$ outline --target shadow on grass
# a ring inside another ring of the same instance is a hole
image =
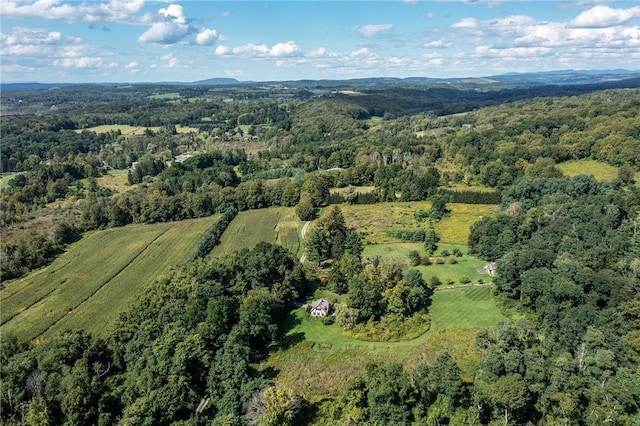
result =
[[[283,320],[280,326],[279,347],[280,349],[285,350],[305,340],[305,336],[303,332],[299,332],[288,334],[302,322],[291,310],[286,316]]]

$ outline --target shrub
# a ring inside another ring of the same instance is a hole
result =
[[[448,260],[448,263],[453,264],[457,264],[458,262],[457,258],[453,257]]]
[[[412,266],[416,266],[420,264],[422,260],[419,252],[415,250],[413,250],[408,253],[408,256]]]
[[[463,255],[463,254],[460,249],[456,247],[452,250],[452,254],[457,257],[462,257]]]
[[[331,315],[328,316],[324,317],[323,317],[321,321],[322,321],[322,324],[326,325],[330,325],[334,323],[335,321],[335,316]]]
[[[455,281],[452,278],[448,277],[446,278],[445,279],[445,283],[448,285],[453,285]]]
[[[421,263],[422,265],[427,266],[431,265],[431,260],[429,256],[424,256],[423,258],[422,256]]]
[[[471,281],[471,279],[465,276],[459,278],[459,282],[462,284],[469,284]]]
[[[435,259],[436,264],[443,264],[445,263],[445,259],[441,257],[439,257]]]
[[[439,277],[435,276],[431,276],[429,280],[430,285],[432,288],[438,286],[442,284],[442,282]]]
[[[441,251],[441,256],[446,257],[450,256],[450,255],[449,251],[445,249]]]

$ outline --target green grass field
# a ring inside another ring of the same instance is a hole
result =
[[[401,241],[387,235],[386,231],[390,229],[423,229],[427,226],[425,222],[417,222],[414,218],[414,213],[419,210],[429,210],[431,206],[430,202],[421,201],[419,202],[404,202],[382,203],[370,205],[341,205],[347,226],[352,227],[365,235],[365,244],[373,244],[396,243]],[[471,225],[485,216],[496,216],[499,211],[499,205],[484,205],[451,203],[447,206],[452,212],[450,216],[444,218],[435,224],[435,229],[442,243],[461,245],[466,245],[470,231]]]
[[[108,173],[97,178],[97,182],[100,187],[104,187],[109,189],[115,192],[120,193],[132,188],[128,181],[128,170],[109,170]]]
[[[438,289],[434,293],[430,310],[432,320],[431,329],[435,331],[442,330],[460,329],[484,327],[492,327],[498,322],[506,319],[496,307],[493,297],[494,285],[471,285],[452,289]]]
[[[437,258],[443,250],[447,250],[450,254],[454,248],[458,248],[465,256],[456,259],[457,263],[453,264],[448,262],[452,257],[446,258],[445,264],[438,264],[434,262],[427,266],[421,265],[413,267],[421,272],[425,281],[428,282],[432,276],[438,277],[444,286],[447,281],[451,280],[456,285],[460,285],[459,280],[464,277],[469,278],[472,283],[477,283],[480,279],[484,282],[490,282],[491,278],[487,275],[478,274],[477,269],[484,267],[487,263],[487,261],[466,254],[468,250],[466,245],[439,244],[438,249],[434,255]],[[386,262],[395,260],[405,264],[409,263],[408,255],[413,249],[424,255],[424,248],[422,243],[394,243],[392,244],[381,244],[365,246],[363,253],[363,258],[368,258],[376,255]]]
[[[300,252],[299,228],[303,223],[296,219],[294,209],[280,207],[245,211],[238,214],[225,231],[220,240],[220,244],[213,249],[211,256],[219,256],[232,253],[243,248],[251,248],[260,242],[277,243],[295,253]]]
[[[134,225],[90,233],[74,244],[50,265],[15,281],[5,283],[1,298],[2,308],[1,314],[2,332],[12,332],[25,341],[65,329],[84,329],[99,335],[107,335],[110,324],[140,288],[152,282],[170,269],[183,263],[190,257],[201,236],[217,216],[180,222],[151,225]]]
[[[18,173],[13,173],[13,174],[1,177],[0,180],[0,189],[2,189],[8,187],[9,187],[9,182],[15,178]]]
[[[156,132],[162,128],[160,127],[147,127],[141,126],[119,125],[102,125],[89,128],[76,130],[76,132],[80,133],[83,131],[90,131],[94,132],[98,134],[114,131],[120,130],[122,135],[139,135],[143,134],[148,129]],[[197,132],[197,129],[189,127],[184,127],[176,124],[175,128],[178,133],[182,133]]]
[[[582,159],[584,160],[571,160],[559,163],[555,166],[562,171],[564,175],[568,176],[585,175],[592,175],[599,180],[610,181],[618,177],[618,168],[605,163],[594,160]]]
[[[487,286],[437,290],[434,294],[430,312],[432,325],[430,331],[413,340],[391,343],[368,342],[351,339],[344,335],[339,324],[323,325],[321,320],[312,318],[301,308],[294,310],[287,319],[285,325],[287,332],[285,347],[271,355],[261,368],[272,368],[278,372],[277,382],[288,386],[311,401],[318,401],[325,397],[336,395],[343,390],[347,379],[363,372],[367,362],[400,362],[410,369],[423,362],[430,363],[438,352],[445,350],[452,354],[461,368],[464,380],[471,381],[479,361],[479,354],[474,348],[475,335],[480,329],[493,327],[497,321],[504,319],[494,302],[492,284]],[[315,296],[334,300],[340,296],[320,290]]]

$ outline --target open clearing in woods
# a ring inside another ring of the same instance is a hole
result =
[[[341,394],[348,378],[363,373],[367,362],[400,362],[410,369],[423,362],[430,363],[439,351],[447,351],[455,357],[465,380],[471,381],[479,362],[479,353],[474,349],[475,335],[480,329],[491,329],[499,321],[505,318],[496,306],[493,295],[494,285],[461,285],[456,283],[455,288],[440,288],[434,293],[429,311],[431,322],[430,331],[415,339],[398,342],[370,342],[353,339],[345,336],[339,323],[324,325],[321,320],[310,317],[302,308],[292,311],[284,324],[287,334],[283,348],[271,355],[260,368],[272,368],[278,372],[278,383],[288,386],[311,401],[320,401],[324,398]],[[407,259],[408,251],[417,250],[423,254],[423,244],[401,242],[386,235],[385,230],[394,228],[415,229],[426,225],[414,219],[415,210],[429,210],[430,202],[411,202],[368,205],[340,205],[348,226],[355,228],[364,235],[366,244],[363,257],[378,255],[386,262],[394,257]],[[476,269],[485,265],[485,261],[467,255],[467,241],[471,225],[483,216],[496,216],[500,206],[489,205],[449,204],[452,214],[437,224],[436,229],[441,239],[436,257],[444,250],[460,249],[465,255],[455,264],[437,264],[417,267],[426,279],[431,275],[450,277],[455,280],[468,275],[475,283],[480,279],[491,281],[489,276],[477,274]],[[341,301],[345,298],[321,289],[314,297],[326,297],[334,301]]]
[[[358,232],[363,234],[365,244],[397,243],[401,241],[386,234],[386,230],[399,229],[426,229],[428,221],[417,221],[414,217],[415,212],[420,210],[427,211],[432,207],[430,202],[421,201],[417,202],[397,202],[366,205],[339,205],[343,212],[347,226],[355,228]],[[449,203],[448,207],[452,213],[434,225],[441,242],[447,244],[466,245],[471,225],[485,216],[495,217],[499,211],[499,205]]]
[[[480,329],[490,329],[499,321],[505,318],[496,307],[493,295],[494,285],[485,285],[436,290],[430,307],[431,327],[427,333],[413,340],[398,342],[367,342],[345,337],[339,324],[324,325],[320,319],[310,317],[302,308],[294,310],[287,319],[284,325],[287,332],[283,349],[275,352],[260,367],[278,370],[278,382],[288,386],[311,401],[318,401],[325,397],[338,394],[343,390],[347,379],[363,372],[367,362],[399,362],[411,369],[422,362],[430,363],[438,352],[446,350],[455,358],[461,368],[465,380],[472,380],[479,361],[479,353],[474,349],[475,335]],[[326,291],[318,291],[315,297],[326,297],[334,301],[345,298]]]
[[[0,301],[2,308],[0,315],[2,323],[1,333],[13,332],[22,340],[29,340],[65,329],[86,330],[99,336],[108,334],[109,325],[126,306],[129,299],[140,289],[173,268],[182,264],[188,260],[202,235],[218,217],[213,216],[179,222],[148,225],[133,225],[89,233],[72,245],[50,265],[17,280],[5,283]]]
[[[135,126],[114,124],[112,125],[103,125],[91,127],[90,128],[78,129],[75,131],[78,133],[85,131],[95,132],[97,134],[108,133],[114,131],[120,131],[122,135],[140,135],[144,134],[146,130],[150,130],[156,132],[162,129],[162,127],[153,127]],[[182,133],[197,132],[199,129],[179,125],[175,125],[176,133]]]
[[[298,219],[293,208],[278,207],[240,212],[229,225],[223,234],[218,245],[212,251],[211,256],[220,256],[231,253],[244,248],[252,248],[260,242],[278,243],[296,255],[301,249],[299,236],[303,222]]]

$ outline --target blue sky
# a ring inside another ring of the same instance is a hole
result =
[[[389,1],[171,1],[117,0],[76,2],[59,0],[2,0],[0,7],[1,28],[0,67],[2,82],[125,82],[192,81],[216,77],[228,77],[254,81],[378,77],[470,77],[504,73],[572,69],[640,69],[640,1],[500,1],[496,0],[438,1],[405,0]]]

